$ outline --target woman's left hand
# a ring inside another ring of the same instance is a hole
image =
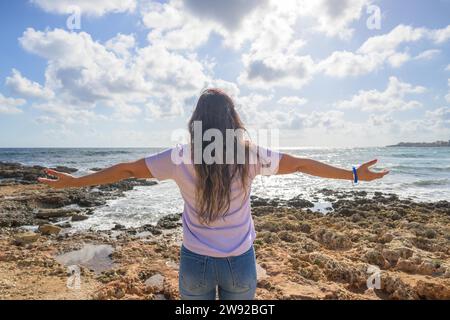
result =
[[[361,181],[370,181],[382,178],[383,177],[390,172],[388,171],[390,170],[384,170],[380,172],[375,172],[370,170],[369,167],[373,166],[377,161],[377,159],[375,159],[370,161],[363,164],[357,168],[357,172],[358,178]]]

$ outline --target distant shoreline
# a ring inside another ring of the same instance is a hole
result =
[[[446,141],[437,141],[429,143],[425,142],[401,142],[397,144],[393,145],[388,145],[385,147],[450,147],[450,140]]]

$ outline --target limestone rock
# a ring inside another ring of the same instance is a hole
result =
[[[38,231],[45,235],[59,234],[61,232],[62,228],[58,226],[49,224],[46,224],[39,226]]]

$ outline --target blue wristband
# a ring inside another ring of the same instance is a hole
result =
[[[353,166],[352,168],[354,181],[352,182],[357,183],[358,183],[358,178],[357,171],[356,167]]]

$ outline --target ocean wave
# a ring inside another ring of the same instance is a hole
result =
[[[410,185],[419,186],[423,187],[424,186],[439,186],[446,185],[450,183],[450,179],[438,179],[436,180],[420,180],[410,183]]]
[[[395,154],[389,155],[389,157],[398,158],[428,158],[429,156],[430,155],[423,154],[405,153],[398,153],[400,154]]]
[[[438,167],[418,166],[413,166],[400,165],[396,166],[391,166],[390,168],[393,170],[401,170],[410,171],[419,170],[423,171],[442,172],[450,172],[450,167]]]
[[[83,151],[83,155],[88,156],[104,156],[122,154],[127,154],[131,153],[130,151],[120,150],[116,150],[94,151],[88,150],[90,151]]]

